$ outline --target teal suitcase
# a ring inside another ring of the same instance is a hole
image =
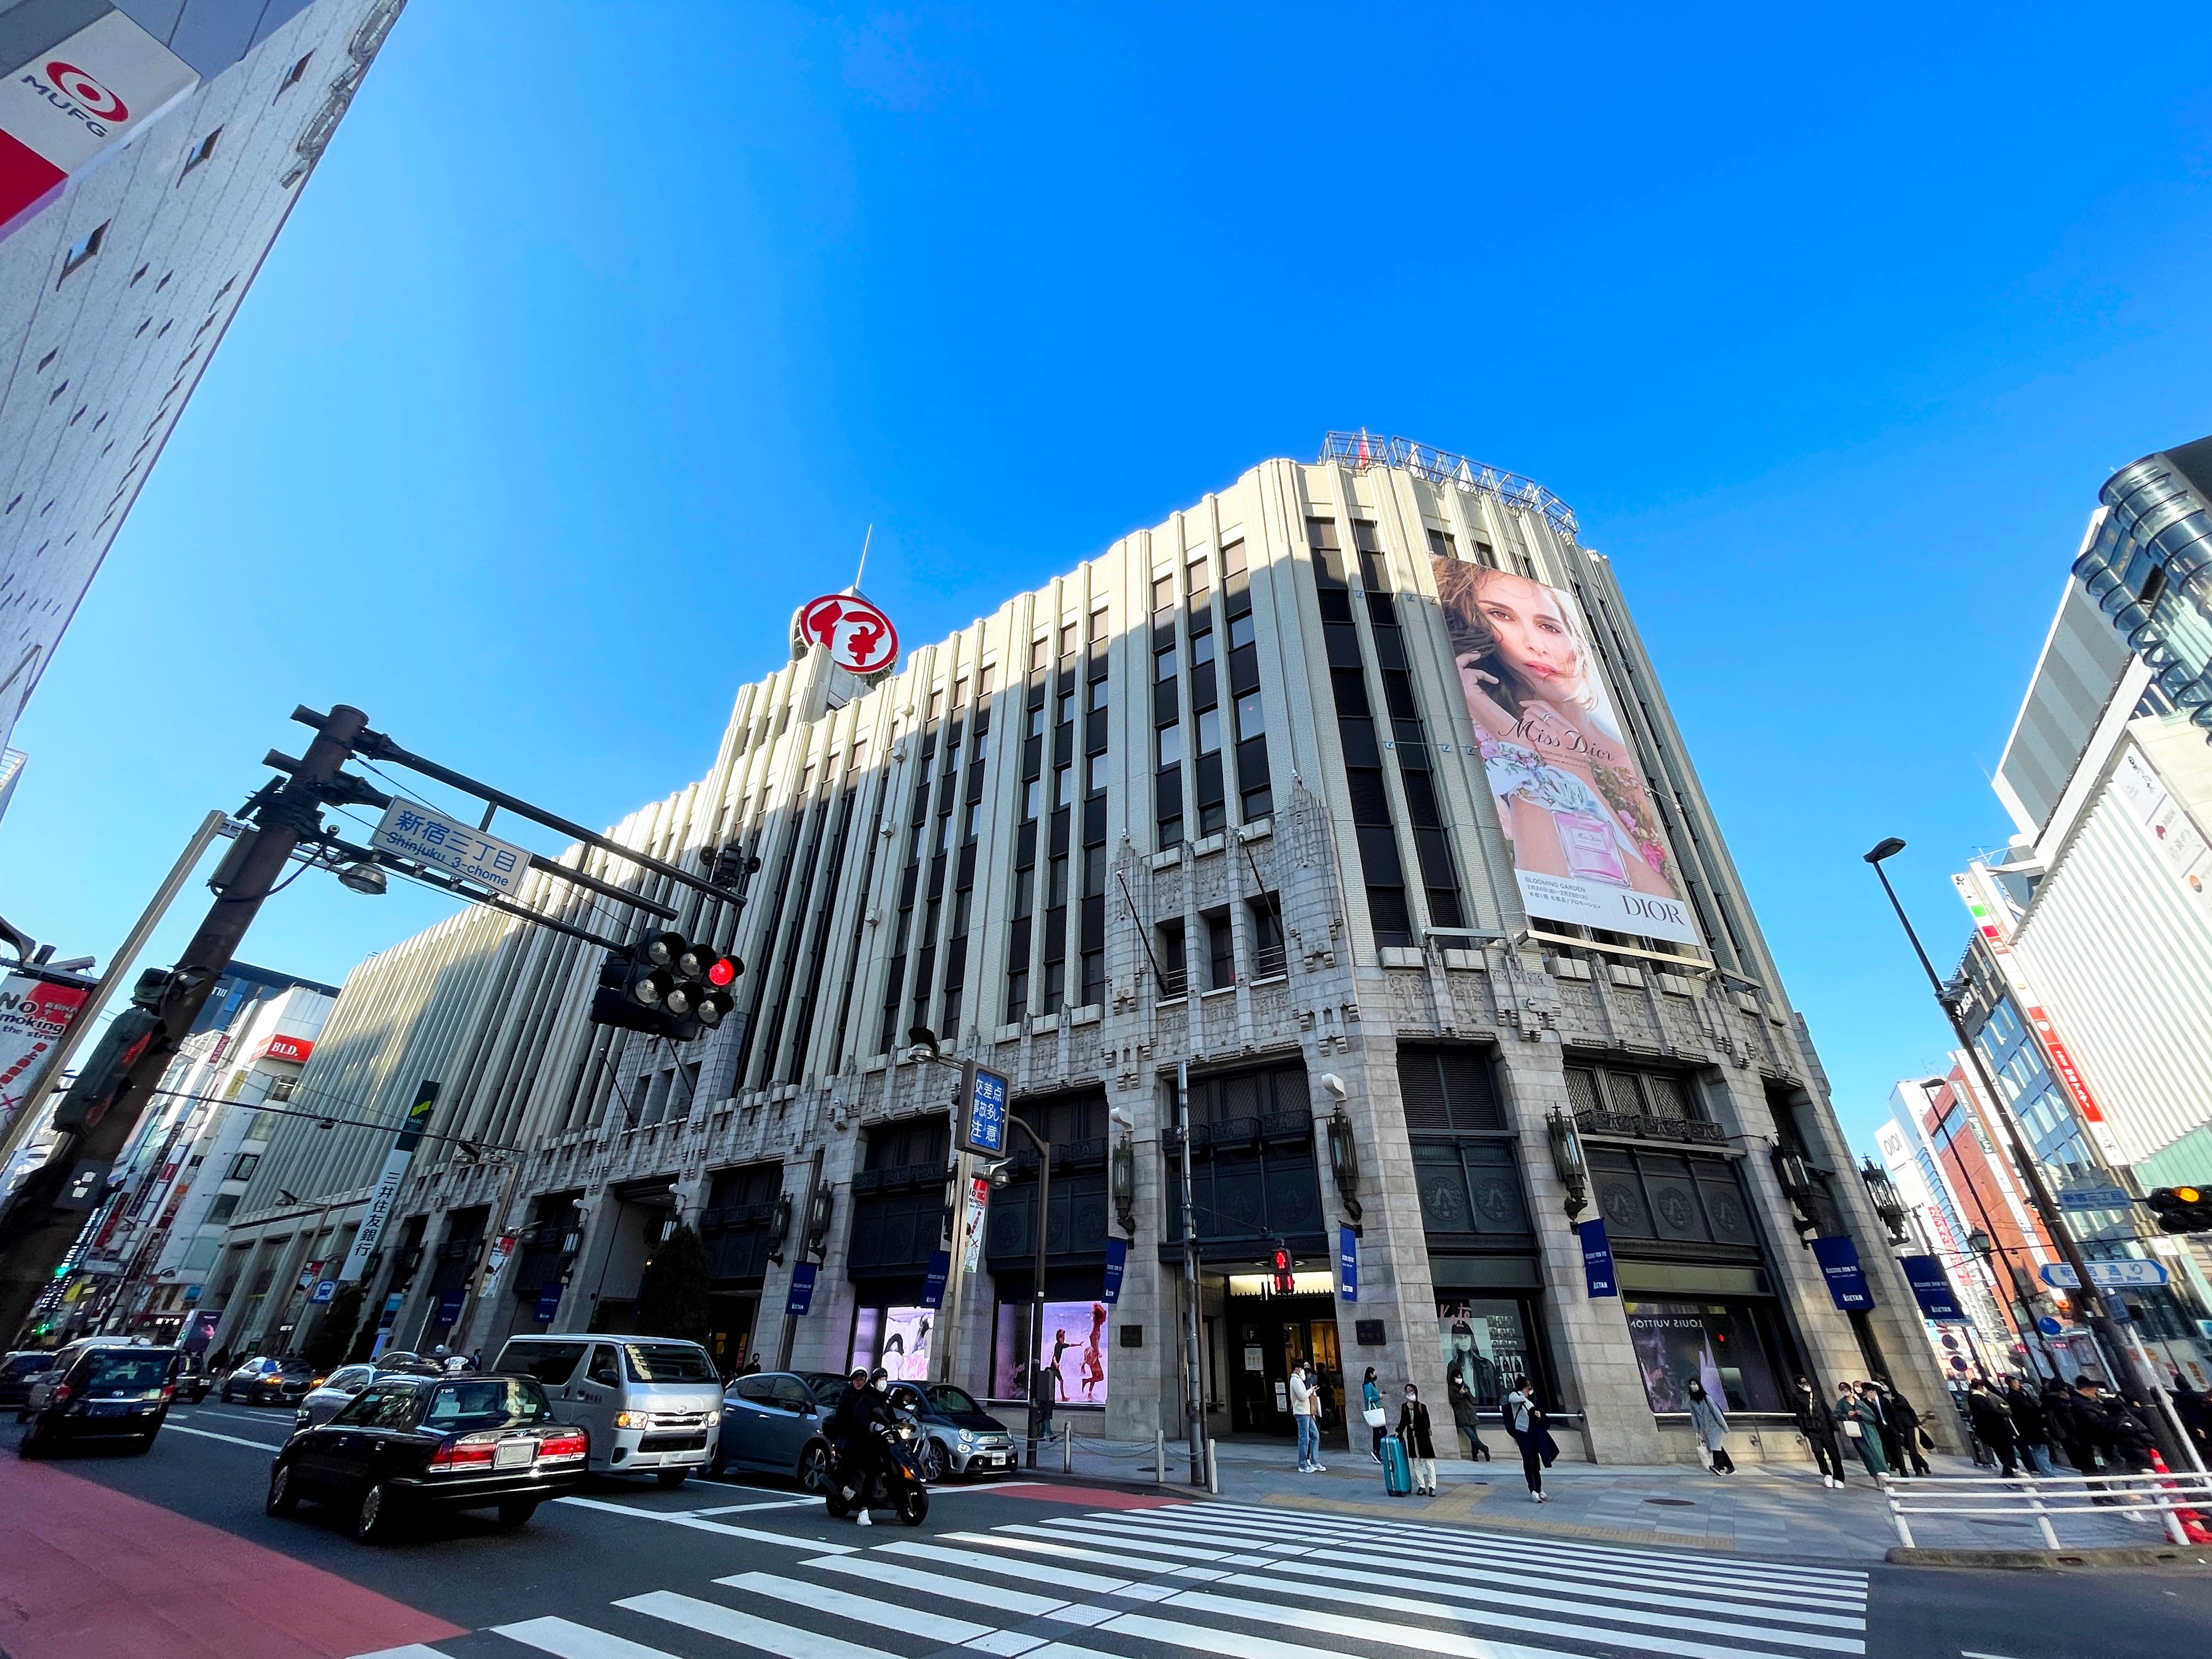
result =
[[[1394,1431],[1382,1436],[1381,1449],[1386,1495],[1395,1497],[1410,1495],[1413,1490],[1410,1466],[1400,1437]]]

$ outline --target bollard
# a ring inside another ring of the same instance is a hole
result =
[[[1164,1437],[1164,1431],[1156,1430],[1155,1441],[1155,1484],[1165,1485]]]
[[[1216,1443],[1211,1437],[1205,1441],[1205,1458],[1207,1490],[1210,1495],[1219,1495],[1220,1489],[1216,1454]]]
[[[1071,1420],[1064,1425],[1065,1437],[1063,1443],[1063,1473],[1072,1473],[1072,1457],[1073,1436]]]

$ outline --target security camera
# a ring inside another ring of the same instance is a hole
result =
[[[1340,1102],[1346,1098],[1348,1094],[1347,1086],[1342,1079],[1334,1073],[1322,1073],[1319,1079],[1322,1085],[1329,1095]]]
[[[1010,1178],[1012,1159],[1003,1159],[988,1165],[985,1172],[986,1176],[994,1188],[1004,1188]]]

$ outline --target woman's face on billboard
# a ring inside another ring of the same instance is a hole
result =
[[[1550,589],[1519,575],[1498,572],[1484,581],[1476,601],[1479,611],[1498,641],[1498,654],[1537,694],[1577,695],[1580,690],[1583,673],[1578,645],[1562,613],[1558,596]]]

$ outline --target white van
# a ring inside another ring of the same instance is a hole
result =
[[[690,1473],[712,1462],[720,1433],[722,1393],[720,1376],[706,1351],[697,1344],[661,1338],[579,1334],[509,1338],[492,1370],[537,1376],[553,1402],[559,1420],[586,1427],[590,1443],[589,1469],[599,1474],[655,1474],[663,1486],[681,1486]]]

